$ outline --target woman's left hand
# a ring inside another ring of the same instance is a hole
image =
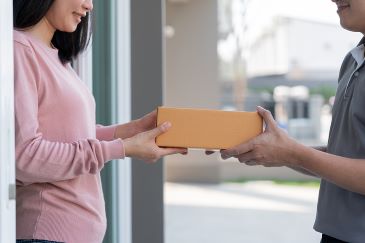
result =
[[[148,131],[156,127],[157,121],[157,110],[155,110],[151,112],[140,118],[135,121],[136,123],[137,129],[139,132],[143,132]]]
[[[132,137],[142,132],[148,131],[156,127],[157,115],[157,110],[154,110],[141,118],[132,121],[128,123],[122,124],[117,126],[114,137],[124,139]]]
[[[132,137],[125,139],[124,142],[125,155],[128,157],[133,157],[145,161],[149,163],[153,163],[155,162],[164,156],[178,153],[183,154],[187,153],[187,148],[166,148],[158,147],[155,141],[156,137],[168,131],[172,123],[166,122],[161,125],[157,127],[147,131],[139,133]]]

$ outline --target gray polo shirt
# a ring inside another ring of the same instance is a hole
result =
[[[350,158],[365,159],[365,87],[364,48],[365,38],[363,38],[357,47],[352,50],[345,58],[340,71],[339,80],[333,111],[333,115],[328,144],[328,153]],[[363,195],[349,191],[322,179],[319,195],[316,220],[314,226],[315,230],[347,242],[356,243],[365,243],[365,195]]]

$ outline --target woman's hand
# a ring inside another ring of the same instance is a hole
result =
[[[294,156],[296,156],[295,149],[298,144],[292,139],[282,130],[278,127],[270,112],[261,107],[257,108],[258,113],[262,116],[266,125],[265,132],[245,143],[240,144],[232,148],[220,151],[222,158],[225,159],[232,157],[238,158],[239,161],[248,165],[262,165],[266,167],[287,166],[295,166],[294,162]]]
[[[139,133],[147,131],[152,129],[155,128],[157,120],[157,110],[154,110],[141,118],[124,124],[118,125],[115,132],[114,138],[119,138],[124,139],[132,137],[138,134]]]
[[[178,153],[185,154],[187,153],[187,149],[181,148],[161,148],[156,145],[155,140],[156,137],[166,132],[171,126],[170,122],[166,122],[161,125],[151,130],[139,133],[132,137],[128,138],[124,140],[125,156],[136,158],[151,163],[155,162],[162,157],[166,155],[174,154]],[[144,117],[146,122],[147,127],[150,122],[148,120],[152,120],[154,116],[153,112]]]
[[[155,110],[147,114],[141,118],[137,119],[136,122],[137,130],[140,132],[144,132],[152,129],[156,127],[157,119],[157,110]]]

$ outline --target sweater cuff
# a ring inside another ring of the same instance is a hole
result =
[[[118,138],[119,139],[117,139],[111,141],[107,141],[101,142],[104,144],[105,150],[105,162],[116,159],[124,159],[125,157],[125,151],[124,144],[123,140]]]

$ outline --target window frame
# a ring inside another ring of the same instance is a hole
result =
[[[15,202],[16,193],[15,178],[15,151],[14,112],[14,75],[13,52],[13,17],[12,0],[2,0],[0,3],[0,132],[0,216],[0,242],[15,242],[16,233],[15,232],[16,225]]]

